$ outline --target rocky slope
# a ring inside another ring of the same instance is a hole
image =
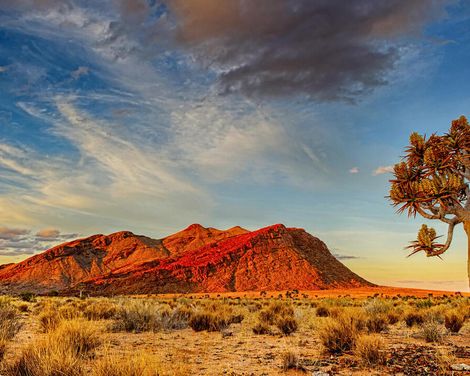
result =
[[[136,235],[130,232],[120,232],[109,235],[96,235],[60,245],[16,264],[11,264],[0,267],[0,292],[32,291],[45,294],[53,290],[68,292],[83,291],[96,294],[169,293],[280,290],[296,289],[308,290],[373,286],[354,273],[333,257],[323,242],[301,229],[288,228],[280,224],[250,232],[238,226],[224,231],[195,224],[177,233],[158,240]]]

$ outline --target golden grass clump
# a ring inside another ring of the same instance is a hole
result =
[[[276,326],[283,335],[289,335],[296,331],[297,331],[299,325],[295,317],[295,313],[293,307],[289,304],[282,302],[272,302],[268,307],[259,312],[259,321],[253,330],[256,334],[266,334],[271,333],[270,326],[272,325]]]
[[[92,357],[96,349],[101,343],[100,333],[95,325],[90,322],[83,319],[62,320],[55,329],[50,331],[42,338],[33,343],[22,352],[20,356],[14,363],[4,366],[2,370],[2,375],[9,376],[81,376],[85,374],[84,365],[84,359]]]
[[[7,376],[84,376],[83,360],[76,356],[66,347],[62,346],[62,342],[56,342],[46,338],[33,344],[24,350],[18,359],[12,364],[4,366],[2,370],[2,375]]]
[[[356,355],[364,364],[368,366],[381,365],[385,364],[386,360],[386,355],[384,351],[385,346],[383,340],[380,335],[374,334],[366,334],[358,337],[355,342],[354,351]]]
[[[159,375],[156,370],[155,367],[147,356],[143,355],[135,356],[122,356],[106,354],[104,357],[95,362],[91,375],[92,376],[155,376]]]
[[[83,319],[76,319],[72,320],[63,320],[58,327],[52,332],[49,335],[50,340],[59,343],[70,351],[74,356],[86,356],[92,354],[95,349],[101,344],[100,332],[95,324]]]
[[[14,306],[7,304],[0,307],[0,340],[9,340],[13,338],[17,333],[20,329],[22,325],[21,323],[21,319],[20,315]]]
[[[227,328],[230,324],[241,323],[245,316],[239,312],[235,311],[233,307],[215,302],[214,303],[207,305],[203,310],[194,312],[191,315],[188,324],[194,331],[221,331]]]
[[[134,300],[134,299],[127,302],[123,302],[116,313],[114,322],[111,326],[111,329],[115,331],[123,331],[136,333],[156,330],[158,326],[158,312],[155,305],[143,300]]]
[[[366,318],[365,324],[369,332],[374,333],[379,333],[387,329],[388,327],[388,321],[389,323],[387,316],[384,314],[373,314],[370,316]]]
[[[338,354],[351,350],[354,346],[362,324],[356,319],[352,313],[348,312],[343,312],[343,314],[335,318],[330,318],[319,327],[319,336],[322,344],[327,351],[331,353]]]
[[[107,320],[112,318],[118,313],[118,308],[116,304],[112,302],[107,299],[100,299],[93,301],[84,308],[83,315],[89,320]]]

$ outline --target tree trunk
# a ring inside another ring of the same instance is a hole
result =
[[[468,254],[467,259],[467,270],[469,282],[469,289],[470,287],[470,221],[465,221],[464,224],[464,229],[467,235],[467,250]]]

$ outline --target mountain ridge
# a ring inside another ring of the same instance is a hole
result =
[[[374,285],[355,274],[334,257],[322,241],[299,228],[289,228],[280,223],[252,231],[237,226],[224,230],[193,224],[178,232],[160,239],[154,239],[127,231],[116,232],[108,235],[98,234],[61,244],[16,264],[0,265],[0,292],[13,292],[30,291],[38,293],[46,293],[52,290],[70,293],[80,290],[95,294],[181,293],[301,289],[308,290],[370,286]]]

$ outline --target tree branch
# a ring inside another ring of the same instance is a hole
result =
[[[450,220],[448,228],[446,243],[438,250],[435,251],[426,255],[429,257],[438,256],[442,254],[447,251],[447,250],[450,246],[453,238],[453,234],[454,228],[456,224],[461,223],[457,220]]]

